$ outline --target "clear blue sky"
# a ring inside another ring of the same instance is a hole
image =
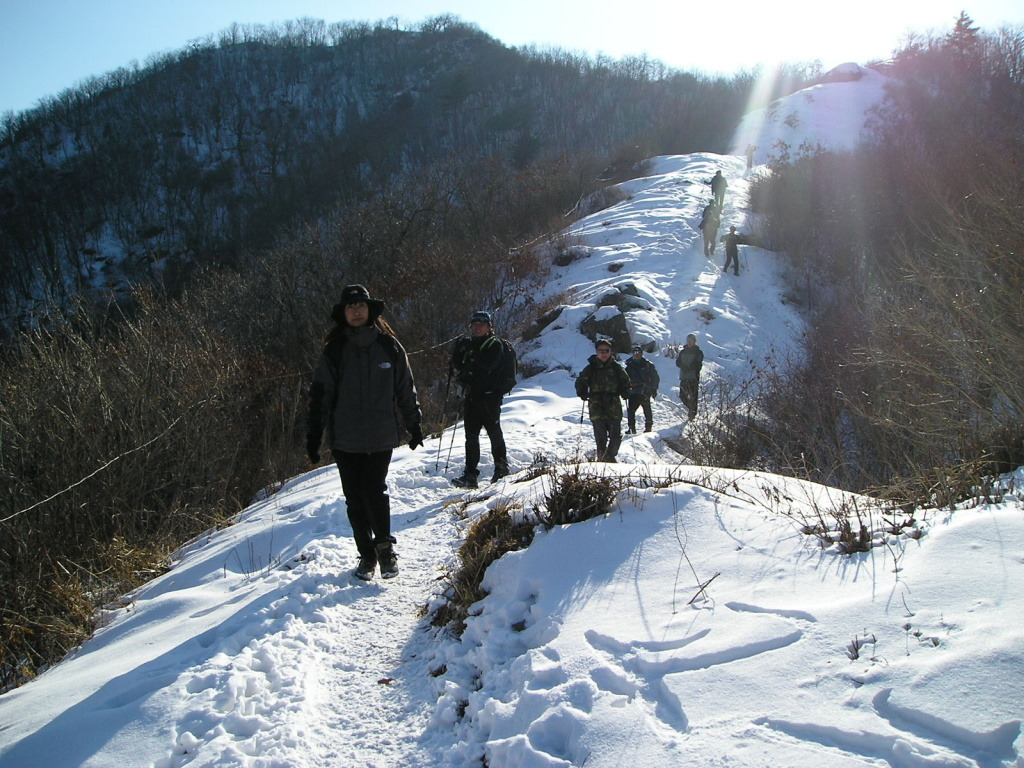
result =
[[[616,57],[645,53],[671,66],[690,71],[731,72],[776,60],[821,62],[826,69],[844,62],[885,58],[900,46],[908,32],[948,31],[961,10],[966,10],[981,28],[994,30],[1005,24],[1024,25],[1024,4],[1019,0],[964,0],[867,0],[824,3],[819,0],[523,0],[0,0],[0,113],[30,109],[42,97],[55,95],[86,77],[105,73],[136,60],[142,65],[150,54],[180,49],[190,41],[221,30],[233,23],[272,23],[306,16],[330,21],[383,19],[393,16],[411,24],[444,13],[454,14],[508,45],[536,44]]]

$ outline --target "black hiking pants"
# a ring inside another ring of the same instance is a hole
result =
[[[636,414],[638,409],[642,409],[645,421],[645,427],[649,430],[652,426],[653,422],[651,402],[650,396],[641,394],[639,395],[630,395],[627,402],[627,419],[628,429],[632,432],[636,430]]]
[[[688,415],[691,420],[696,417],[697,411],[699,388],[699,379],[680,379],[680,400],[688,408]]]
[[[468,395],[465,401],[464,424],[466,436],[466,459],[465,476],[475,478],[479,475],[478,465],[481,453],[479,436],[481,429],[485,430],[489,438],[495,470],[508,471],[507,450],[500,423],[500,415],[503,395]]]
[[[396,542],[391,535],[390,516],[390,499],[387,493],[386,479],[392,455],[391,450],[368,453],[351,453],[332,449],[332,454],[338,467],[349,520],[360,557],[376,562],[375,544],[387,541]]]

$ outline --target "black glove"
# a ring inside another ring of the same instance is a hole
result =
[[[317,465],[320,461],[319,449],[321,441],[321,435],[312,433],[307,434],[306,451],[307,457],[312,465]]]
[[[408,430],[410,433],[410,439],[408,444],[410,449],[414,450],[418,447],[424,444],[423,434],[419,423],[411,424]]]

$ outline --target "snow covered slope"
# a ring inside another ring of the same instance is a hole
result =
[[[781,160],[794,159],[803,154],[813,153],[819,148],[840,151],[850,150],[870,138],[871,126],[876,110],[885,100],[886,77],[874,70],[850,63],[834,68],[824,77],[824,82],[779,99],[762,109],[753,110],[742,118],[733,143],[733,153],[742,155],[748,145],[756,145],[755,163],[761,164]]]

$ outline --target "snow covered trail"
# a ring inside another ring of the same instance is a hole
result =
[[[415,456],[397,458],[391,484],[396,512],[393,521],[402,572],[397,579],[364,583],[350,575],[356,559],[335,467],[330,466],[280,492],[300,501],[287,510],[270,503],[243,522],[262,527],[259,515],[274,516],[277,528],[307,518],[322,518],[321,535],[281,565],[268,564],[266,571],[253,576],[278,595],[256,615],[256,621],[233,632],[230,621],[207,636],[208,658],[184,671],[149,704],[157,709],[177,713],[168,724],[167,754],[153,768],[217,765],[288,766],[385,766],[437,764],[418,741],[433,705],[422,648],[430,639],[420,630],[420,608],[438,589],[439,566],[447,561],[456,540],[444,500],[452,495],[447,479],[423,477]]]
[[[315,645],[320,661],[313,684],[318,692],[316,704],[311,710],[309,743],[304,756],[310,766],[364,765],[382,768],[403,765],[437,765],[439,759],[421,739],[435,701],[426,682],[430,679],[428,645],[431,637],[422,629],[422,607],[443,587],[438,580],[457,542],[451,513],[443,504],[453,494],[447,479],[425,477],[413,456],[396,462],[391,494],[397,511],[392,520],[401,571],[397,578],[363,583],[349,574],[356,559],[351,539],[343,540],[325,561],[326,581],[334,588],[332,604],[323,609],[323,625],[316,627]],[[355,708],[345,702],[359,701]]]
[[[303,548],[280,570],[270,567],[264,579],[287,579],[286,595],[269,604],[266,611],[278,624],[267,632],[216,637],[217,653],[179,676],[158,706],[179,712],[169,730],[168,753],[153,768],[226,765],[273,767],[366,766],[370,768],[442,765],[453,735],[427,727],[436,705],[432,648],[437,631],[426,627],[422,609],[446,588],[444,575],[462,538],[459,502],[463,495],[448,479],[462,470],[464,433],[448,430],[415,453],[403,448],[396,451],[389,477],[393,527],[401,572],[396,579],[362,582],[351,575],[356,558],[335,468],[329,465],[281,490],[276,496],[300,500],[284,510],[270,500],[241,523],[257,525],[260,516],[273,516],[280,527],[290,517],[322,520],[320,537]],[[510,397],[505,425],[514,465],[522,468],[538,447],[561,454],[579,435],[569,417],[575,404],[548,393],[537,400],[524,393]],[[553,442],[527,440],[536,416],[563,428],[532,433],[553,437]],[[491,488],[484,481],[479,495],[499,493],[503,483]],[[262,545],[239,541],[235,548],[255,552]],[[489,453],[485,447],[483,469],[488,470]]]

